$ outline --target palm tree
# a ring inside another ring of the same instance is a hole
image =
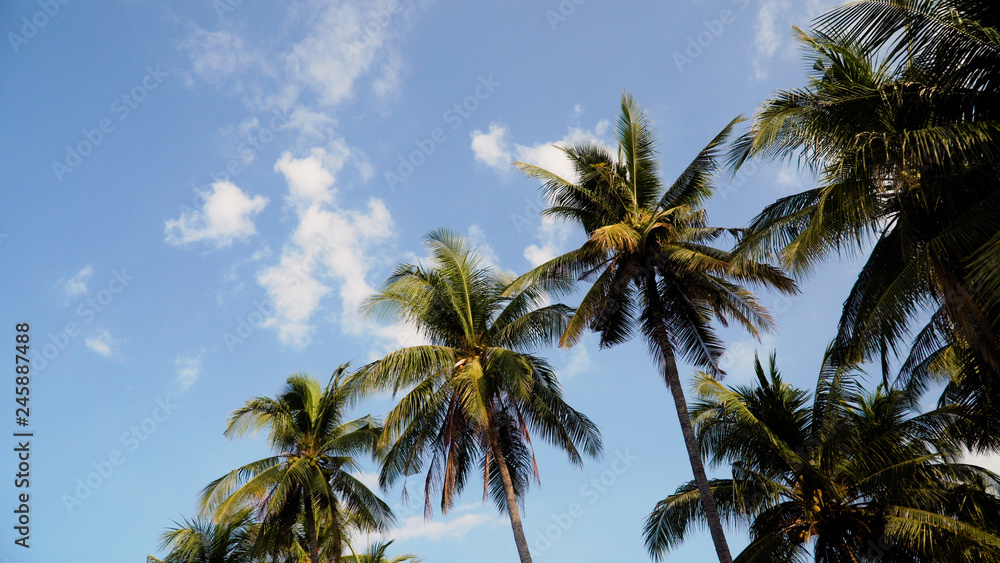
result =
[[[162,535],[161,548],[168,550],[168,554],[163,560],[147,555],[147,563],[254,563],[253,552],[256,525],[253,521],[251,511],[245,509],[234,513],[217,523],[199,519],[185,519]]]
[[[488,492],[499,510],[508,512],[521,563],[531,561],[518,506],[523,500],[531,477],[538,478],[530,435],[534,433],[567,453],[572,464],[582,464],[582,454],[597,458],[603,450],[597,426],[565,403],[558,380],[550,365],[533,351],[555,340],[567,325],[571,310],[564,305],[548,304],[546,293],[529,285],[510,297],[502,296],[512,278],[487,266],[465,240],[445,229],[429,233],[425,243],[433,259],[432,267],[401,263],[375,296],[365,302],[362,311],[372,318],[406,322],[417,329],[430,343],[397,350],[358,371],[367,386],[406,393],[387,415],[382,440],[385,450],[379,484],[387,488],[403,477],[422,472],[426,460],[425,517],[431,517],[431,497],[439,488],[441,512],[446,513],[474,470],[483,476],[484,497]]]
[[[987,561],[1000,559],[1000,477],[984,469],[956,462],[963,451],[954,434],[958,411],[947,407],[917,415],[915,398],[902,391],[879,388],[874,392],[863,392],[848,368],[835,366],[828,352],[811,405],[808,393],[783,382],[772,354],[768,374],[755,357],[756,386],[726,387],[704,372],[695,380],[699,401],[692,410],[700,445],[715,465],[732,464],[732,478],[713,481],[713,490],[722,513],[731,521],[749,525],[751,541],[736,562],[770,561],[923,562]],[[682,541],[689,530],[705,519],[697,508],[700,494],[693,482],[679,487],[676,493],[660,502],[648,519],[644,533],[648,549],[657,560]]]
[[[882,357],[884,377],[888,377],[888,354],[904,352],[910,324],[928,311],[941,310],[942,316],[925,332],[949,345],[960,341],[984,369],[1000,373],[1000,276],[996,267],[1000,249],[1000,15],[995,3],[978,0],[864,0],[839,7],[817,20],[815,33],[799,35],[816,59],[807,88],[781,92],[761,106],[752,129],[733,147],[732,162],[736,167],[751,157],[798,159],[818,174],[820,186],[776,201],[754,219],[740,251],[756,257],[778,253],[792,271],[804,274],[832,252],[856,253],[874,241],[869,258],[844,305],[837,342],[844,362]]]
[[[710,322],[737,323],[754,335],[773,326],[772,319],[743,284],[772,287],[787,293],[796,292],[795,284],[776,268],[737,257],[710,244],[728,231],[708,226],[706,213],[700,206],[711,196],[719,149],[735,123],[730,123],[695,159],[668,189],[664,189],[659,176],[653,135],[647,118],[627,92],[622,96],[617,159],[600,146],[582,145],[563,149],[579,177],[567,180],[552,172],[525,163],[515,163],[528,176],[542,180],[551,205],[544,213],[582,226],[589,239],[580,247],[535,268],[512,285],[509,293],[534,284],[556,292],[569,290],[577,280],[594,281],[560,339],[562,347],[576,344],[588,326],[599,334],[601,348],[625,342],[637,329],[643,333],[672,395],[691,465],[704,499],[704,504],[715,549],[721,562],[732,561],[694,436],[676,362],[676,354],[715,373],[721,373],[717,362],[724,349]]]
[[[204,513],[220,518],[248,508],[255,510],[261,523],[257,545],[286,549],[300,525],[304,538],[304,551],[313,563],[320,563],[321,546],[331,544],[332,561],[340,563],[344,525],[348,517],[370,531],[385,531],[394,520],[390,508],[350,472],[361,470],[354,456],[373,453],[383,428],[369,416],[345,422],[346,410],[359,398],[359,391],[345,376],[347,365],[342,365],[334,372],[325,388],[316,380],[302,373],[289,376],[283,391],[276,397],[255,397],[234,412],[229,419],[225,433],[230,438],[267,430],[269,443],[276,455],[245,465],[212,482],[202,492],[200,503]]]
[[[371,544],[366,552],[360,555],[345,556],[343,559],[344,563],[422,563],[423,559],[411,554],[398,555],[391,558],[386,554],[393,541],[387,541],[385,542],[378,542]]]

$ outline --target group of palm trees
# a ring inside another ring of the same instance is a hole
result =
[[[537,477],[532,436],[563,450],[574,465],[603,453],[598,426],[565,403],[554,369],[537,353],[547,345],[574,346],[588,329],[596,333],[603,349],[642,335],[671,394],[694,477],[654,507],[642,532],[652,557],[662,559],[693,530],[707,525],[720,563],[733,562],[723,523],[745,526],[751,539],[735,561],[925,562],[1000,561],[1000,476],[962,461],[967,451],[1000,451],[1000,268],[1000,82],[1000,5],[993,0],[861,0],[832,9],[798,37],[816,60],[807,87],[777,94],[762,105],[746,134],[728,142],[740,119],[730,122],[670,185],[661,179],[651,123],[629,94],[622,95],[616,153],[593,143],[562,148],[575,172],[569,179],[529,164],[515,163],[527,176],[541,180],[550,205],[543,213],[582,228],[584,244],[516,278],[488,264],[465,239],[443,228],[427,235],[428,264],[401,264],[361,310],[372,319],[408,323],[428,342],[395,351],[352,372],[341,365],[325,385],[303,374],[291,375],[279,396],[254,398],[232,414],[225,432],[231,437],[266,431],[275,455],[243,466],[207,485],[200,499],[200,517],[182,522],[164,535],[165,563],[243,563],[420,561],[414,555],[388,556],[389,543],[375,541],[394,524],[391,508],[355,476],[362,455],[378,461],[380,488],[422,474],[426,517],[436,501],[445,513],[472,477],[481,476],[484,495],[509,517],[521,563],[532,561],[519,516],[529,484]],[[730,388],[721,383],[723,344],[712,325],[736,323],[756,337],[776,324],[752,291],[799,292],[793,277],[817,270],[827,257],[868,252],[868,259],[852,288],[812,393],[784,382],[772,354],[767,370],[756,360],[757,385]],[[796,159],[816,174],[818,187],[784,198],[765,208],[745,229],[711,227],[703,206],[713,194],[714,178],[752,159]],[[399,401],[382,420],[367,416],[349,421],[348,411],[369,393],[389,390]],[[688,405],[677,359],[702,368],[694,377],[695,403]],[[702,458],[731,470],[731,478],[708,480]],[[861,368],[871,364],[882,373],[874,390],[862,386]],[[942,389],[937,408],[924,412],[920,402],[933,386]],[[586,284],[578,307],[552,303],[578,289]]]

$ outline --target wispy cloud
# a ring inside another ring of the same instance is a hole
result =
[[[281,37],[264,45],[244,39],[244,30],[231,23],[237,18],[228,18],[222,29],[212,31],[198,26],[179,44],[179,50],[191,60],[191,75],[198,80],[232,91],[253,111],[277,110],[292,115],[287,128],[299,132],[299,148],[336,139],[334,111],[344,103],[355,99],[366,89],[378,100],[389,98],[399,91],[406,66],[398,40],[410,26],[422,2],[387,3],[352,0],[337,2],[306,0],[289,9],[287,20],[301,25],[305,32],[290,42]]]
[[[565,357],[565,363],[557,372],[561,379],[568,380],[590,371],[593,362],[590,356],[587,346],[581,342],[568,351],[562,353]]]
[[[121,341],[113,337],[108,330],[102,329],[99,333],[85,339],[85,345],[90,349],[104,357],[111,357],[117,354]]]
[[[423,538],[438,541],[444,539],[454,540],[463,538],[475,529],[484,526],[503,524],[503,520],[498,515],[486,513],[471,513],[448,519],[432,520],[425,520],[423,516],[414,516],[403,519],[398,527],[387,535],[391,538],[397,540],[404,540],[416,538]]]
[[[755,25],[754,52],[751,63],[755,81],[761,81],[767,78],[769,73],[769,65],[775,56],[782,53],[790,57],[795,57],[795,44],[792,38],[792,25],[806,29],[814,18],[820,14],[825,7],[839,3],[826,0],[806,0],[799,2],[788,0],[762,0]]]
[[[180,387],[182,392],[188,390],[197,380],[200,376],[204,357],[207,352],[204,348],[194,355],[178,355],[175,359],[176,374],[175,381]]]
[[[69,299],[87,294],[88,290],[87,283],[94,273],[94,269],[91,265],[87,265],[78,272],[63,284],[62,290],[65,297]]]

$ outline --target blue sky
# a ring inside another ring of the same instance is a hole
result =
[[[411,329],[361,320],[355,310],[399,262],[422,257],[421,236],[445,226],[471,237],[495,265],[517,273],[580,242],[581,233],[541,220],[538,185],[509,169],[517,159],[556,169],[564,165],[552,144],[591,140],[611,144],[621,91],[630,90],[655,122],[665,178],[671,179],[733,116],[750,113],[770,92],[802,84],[806,66],[791,38],[793,24],[803,27],[830,2],[778,0],[616,3],[587,0],[486,2],[238,1],[50,0],[2,3],[0,19],[8,43],[0,48],[4,201],[0,216],[0,333],[13,348],[15,322],[32,324],[30,550],[13,546],[14,397],[11,383],[0,386],[0,473],[0,555],[12,563],[63,561],[142,562],[172,521],[193,513],[198,490],[224,472],[267,453],[263,440],[227,440],[221,435],[227,415],[250,396],[275,394],[290,373],[304,371],[324,379],[341,363],[361,364],[416,338]],[[568,401],[600,425],[608,455],[578,470],[544,444],[538,447],[542,484],[531,489],[523,516],[536,561],[649,560],[641,543],[641,524],[655,503],[691,477],[672,405],[640,342],[602,351],[588,338],[572,351],[544,351],[561,373]],[[758,345],[738,331],[723,331],[731,351],[724,361],[732,382],[747,381],[754,348],[777,349],[781,368],[791,382],[810,387],[857,265],[848,261],[829,264],[803,283],[802,297],[764,296],[781,328]],[[401,504],[399,488],[383,494],[398,510],[397,547],[436,562],[509,562],[516,557],[509,525],[471,486],[451,515],[424,522],[420,508]],[[734,179],[720,179],[720,194],[709,206],[713,224],[740,227],[768,202],[809,185],[810,179],[779,165],[751,165]],[[708,534],[697,534],[671,558],[710,560]],[[384,415],[392,401],[378,396],[360,406],[357,414]],[[741,529],[731,531],[734,551],[745,542]]]

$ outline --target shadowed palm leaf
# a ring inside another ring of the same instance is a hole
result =
[[[954,409],[946,408],[915,415],[913,397],[900,390],[865,392],[858,388],[850,371],[832,364],[828,353],[812,404],[807,393],[782,381],[772,354],[768,373],[755,357],[756,386],[726,387],[707,374],[700,374],[695,386],[700,399],[692,410],[700,446],[716,465],[732,464],[732,478],[713,481],[713,489],[721,514],[731,523],[749,525],[750,543],[736,559],[738,563],[754,561],[793,562],[816,561],[941,563],[995,560],[1000,556],[1000,538],[996,534],[1000,520],[1000,478],[987,470],[956,462],[963,450],[955,438],[955,424],[961,420]],[[698,489],[690,482],[659,503],[646,522],[646,545],[655,557],[664,554],[680,543],[689,531],[704,521]]]

